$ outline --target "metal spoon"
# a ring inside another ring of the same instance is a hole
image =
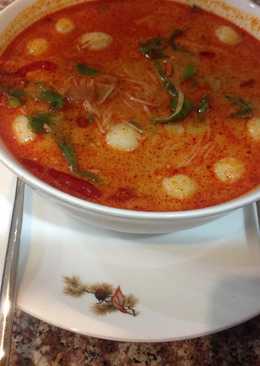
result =
[[[8,366],[10,358],[11,342],[12,329],[15,310],[17,289],[17,283],[16,279],[20,245],[20,238],[23,216],[24,192],[24,184],[21,180],[17,178],[16,185],[16,189],[10,229],[5,259],[4,268],[0,293],[0,366]]]
[[[258,227],[260,231],[260,201],[258,201],[259,202],[256,202],[257,215]]]

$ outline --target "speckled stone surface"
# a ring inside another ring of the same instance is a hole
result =
[[[145,344],[123,343],[101,340],[81,336],[52,326],[38,320],[17,310],[13,331],[12,353],[10,366],[130,366],[134,365],[141,366],[260,366],[260,316],[242,325],[215,335],[188,341],[156,344]],[[0,10],[13,1],[11,0],[0,0]]]
[[[260,316],[242,325],[212,336],[200,338],[188,341],[156,344],[142,344],[113,342],[80,336],[54,327],[40,321],[22,312],[17,312],[13,332],[13,346],[11,366],[137,366],[260,366]]]

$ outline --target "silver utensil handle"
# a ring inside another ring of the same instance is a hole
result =
[[[256,204],[256,210],[257,216],[258,226],[259,231],[260,229],[260,201],[257,201]]]
[[[22,225],[24,196],[24,184],[21,180],[17,179],[13,211],[6,252],[4,268],[0,293],[0,366],[5,366],[9,365],[9,361],[11,345],[11,339],[13,320],[15,310],[16,298],[16,280],[20,243],[20,237]]]

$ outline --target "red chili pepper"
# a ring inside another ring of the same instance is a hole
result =
[[[0,105],[1,107],[6,106],[7,102],[7,96],[4,92],[0,92]]]
[[[254,79],[251,79],[244,81],[240,83],[240,87],[242,88],[246,87],[250,88],[254,86],[256,82]]]
[[[167,60],[165,64],[164,63],[164,67],[165,73],[167,77],[171,77],[173,73],[173,66],[171,62],[172,61]]]
[[[41,165],[34,161],[26,159],[23,159],[22,162],[31,172],[51,185],[65,192],[79,197],[88,199],[95,200],[101,197],[102,193],[99,189],[89,182],[62,172],[56,170],[52,168],[45,167]]]
[[[78,117],[76,121],[77,121],[77,125],[82,128],[86,128],[88,125],[88,119],[84,117]]]
[[[114,202],[114,200],[118,202],[122,202],[123,203],[128,201],[132,199],[137,197],[136,193],[132,188],[124,187],[120,187],[111,197],[111,198]]]
[[[53,72],[57,69],[57,65],[54,63],[50,61],[37,61],[32,63],[31,63],[21,67],[14,73],[17,76],[24,77],[29,72],[39,70],[44,70],[48,71]]]
[[[210,59],[214,58],[216,55],[214,52],[208,51],[201,51],[200,54],[200,56]]]

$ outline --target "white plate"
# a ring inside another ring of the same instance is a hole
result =
[[[80,223],[27,188],[23,231],[20,276],[20,287],[18,304],[21,309],[41,319],[60,327],[84,334],[109,339],[128,341],[163,341],[190,338],[211,333],[237,324],[254,316],[260,312],[260,247],[256,224],[254,207],[236,211],[222,219],[195,229],[167,235],[129,235],[103,231]],[[138,313],[136,317],[117,311],[104,315],[98,315],[92,310],[96,300],[94,294],[86,294],[78,298],[65,295],[63,291],[63,276],[79,276],[81,280],[90,284],[106,282],[115,288],[120,285],[123,293],[135,295],[140,302],[134,306]],[[4,250],[7,237],[14,183],[14,177],[1,165],[0,196],[0,205],[1,219],[0,241]]]

